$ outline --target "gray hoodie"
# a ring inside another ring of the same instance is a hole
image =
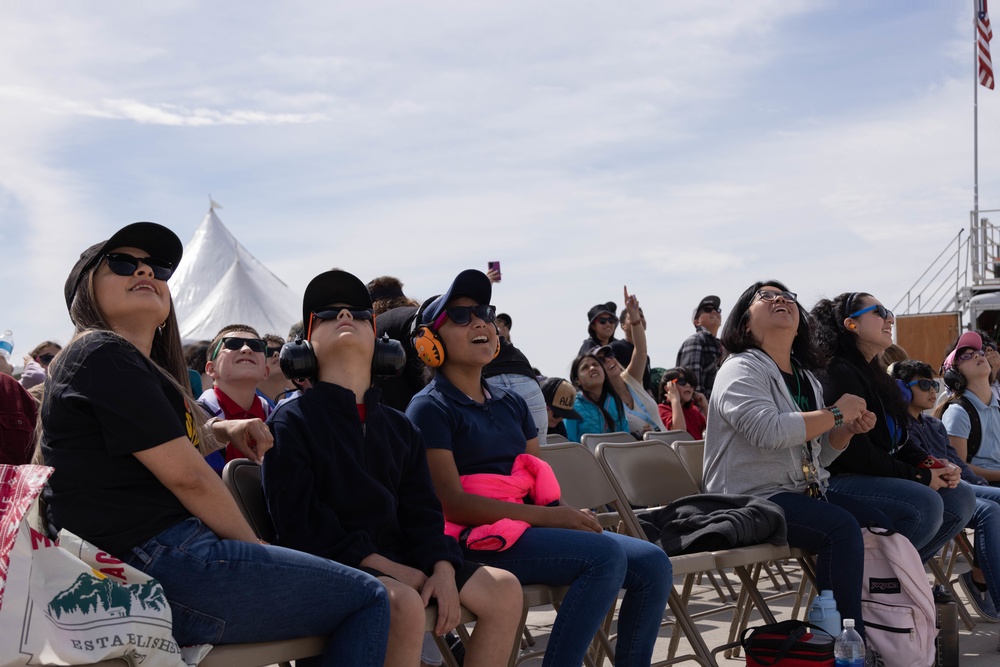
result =
[[[704,482],[706,492],[755,495],[765,498],[783,491],[804,493],[808,484],[803,470],[806,430],[804,421],[788,390],[780,371],[774,361],[761,350],[752,349],[729,356],[718,371],[710,401],[704,453]],[[829,474],[825,467],[841,453],[830,445],[828,433],[812,440],[812,458],[819,472],[820,483],[825,491]],[[823,388],[811,373],[805,372],[817,401],[822,402]]]

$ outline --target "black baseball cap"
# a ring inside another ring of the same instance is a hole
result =
[[[71,271],[64,286],[64,297],[69,310],[85,273],[98,264],[108,251],[121,247],[135,247],[147,252],[148,256],[167,261],[176,269],[183,255],[183,245],[175,233],[160,224],[152,222],[136,222],[119,229],[110,239],[95,244],[83,251]]]
[[[575,420],[582,420],[581,416],[574,408],[577,392],[566,379],[555,377],[545,378],[541,385],[542,392],[547,405],[555,416]]]
[[[708,308],[712,308],[718,310],[720,307],[721,301],[719,297],[714,295],[710,295],[705,297],[700,301],[693,314],[692,320],[697,319],[701,312]]]
[[[605,303],[593,306],[588,312],[588,323],[592,323],[600,314],[607,313],[616,317],[617,306],[616,303],[610,301]]]
[[[460,273],[454,280],[446,292],[433,301],[422,313],[422,324],[428,325],[434,323],[444,310],[448,302],[458,297],[468,297],[472,299],[478,304],[489,305],[492,297],[492,284],[486,274],[476,269],[468,269]]]
[[[341,303],[357,309],[372,310],[372,300],[366,285],[354,275],[342,270],[331,270],[320,274],[312,279],[306,288],[303,299],[302,311],[304,328],[308,331],[311,314],[327,306],[337,303]]]

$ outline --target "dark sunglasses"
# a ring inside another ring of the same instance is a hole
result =
[[[796,303],[797,298],[797,294],[789,291],[783,290],[777,291],[760,289],[758,292],[759,299],[766,302],[773,302],[779,297],[791,303]]]
[[[104,254],[105,259],[110,270],[118,276],[130,276],[134,274],[140,263],[149,266],[156,280],[166,281],[173,275],[174,267],[172,263],[166,260],[150,257],[138,258],[127,253],[117,252]]]
[[[280,355],[281,347],[267,347],[265,351],[265,356],[269,358],[276,355]]]
[[[602,317],[598,317],[595,321],[601,325],[605,325],[610,323],[617,324],[619,320],[617,317],[611,316],[606,316]]]
[[[687,386],[690,384],[688,380],[682,377],[678,377],[673,381],[679,386]]]
[[[467,325],[472,321],[472,316],[474,315],[485,323],[493,323],[496,319],[496,307],[492,305],[486,305],[478,304],[473,306],[456,306],[450,307],[445,310],[446,315],[454,324],[462,326]]]
[[[940,386],[938,381],[926,379],[918,379],[907,383],[907,387],[917,386],[924,391],[931,391],[932,389],[936,392],[938,391]]]
[[[223,337],[218,344],[212,357],[212,360],[216,358],[223,348],[232,351],[236,351],[240,350],[245,346],[255,353],[264,353],[266,348],[266,344],[262,339],[252,338],[230,337]]]
[[[325,320],[335,320],[343,310],[348,310],[354,320],[370,320],[374,317],[371,309],[358,309],[358,310],[347,308],[334,308],[329,310],[315,311],[313,314],[316,319]]]
[[[718,313],[721,315],[722,311],[721,308],[717,308],[712,306],[706,306],[701,309],[698,313]]]
[[[54,359],[55,354],[42,354],[35,358],[40,364],[47,365]]]
[[[863,314],[873,311],[877,314],[877,316],[883,320],[894,319],[894,315],[891,310],[886,309],[882,304],[874,304],[873,305],[863,308],[848,315],[851,318],[855,318]]]
[[[975,355],[985,356],[984,350],[976,350],[969,348],[964,348],[969,350],[955,355],[955,360],[964,362],[973,359]]]

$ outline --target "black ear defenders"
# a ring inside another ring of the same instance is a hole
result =
[[[958,369],[953,366],[949,366],[942,374],[944,383],[952,392],[957,393],[963,392],[967,386],[967,382],[965,377]]]
[[[291,380],[314,380],[318,374],[318,362],[311,343],[301,338],[283,345],[279,354],[279,363],[283,374]],[[372,372],[373,376],[388,377],[398,376],[402,371],[406,362],[405,350],[400,342],[389,338],[384,332],[381,337],[376,338],[372,362]]]

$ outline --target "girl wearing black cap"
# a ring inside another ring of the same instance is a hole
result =
[[[180,645],[258,642],[314,635],[328,635],[323,665],[382,665],[388,627],[388,603],[384,588],[374,577],[322,558],[260,543],[222,482],[201,456],[217,440],[231,441],[257,461],[271,444],[270,435],[261,421],[215,422],[208,430],[201,425],[204,416],[192,400],[168,282],[182,255],[181,241],[168,229],[153,223],[134,223],[83,252],[65,284],[65,298],[77,333],[49,367],[48,387],[42,409],[42,448],[47,464],[54,467],[49,505],[54,525],[69,530],[160,581],[172,609],[174,637]]]
[[[438,354],[430,360],[438,365],[434,380],[411,400],[406,413],[423,434],[434,485],[448,519],[463,525],[486,525],[506,518],[524,521],[531,525],[512,546],[502,551],[465,551],[466,557],[513,572],[522,582],[570,586],[557,616],[542,665],[581,665],[588,646],[622,587],[626,590],[619,615],[616,665],[649,665],[659,625],[671,586],[671,563],[662,549],[650,543],[612,533],[604,533],[592,513],[562,504],[551,506],[517,504],[464,492],[460,476],[478,473],[510,475],[516,457],[522,453],[540,455],[535,424],[522,397],[482,381],[482,371],[498,349],[489,278],[479,271],[469,270],[459,275],[446,293],[424,311],[423,321],[438,342]]]

